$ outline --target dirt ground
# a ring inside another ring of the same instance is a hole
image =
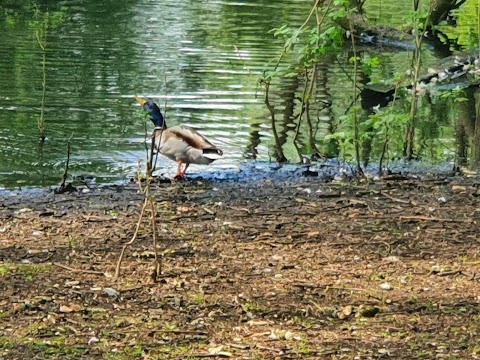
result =
[[[425,177],[421,179],[411,176],[385,179],[375,182],[324,182],[309,177],[295,182],[267,180],[241,182],[192,180],[155,186],[159,250],[162,254],[162,273],[155,283],[151,278],[154,260],[152,228],[148,215],[140,226],[137,239],[127,248],[118,280],[112,279],[122,246],[134,235],[143,199],[136,186],[108,187],[60,195],[45,191],[0,194],[0,359],[193,359],[198,358],[275,359],[309,358],[324,359],[480,359],[480,262],[479,258],[480,178]]]

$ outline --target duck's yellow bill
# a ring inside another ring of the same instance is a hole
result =
[[[137,102],[138,103],[143,107],[144,105],[147,101],[137,96],[134,97]]]

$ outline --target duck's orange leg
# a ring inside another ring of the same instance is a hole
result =
[[[182,173],[181,164],[182,166],[182,162],[180,159],[178,162],[177,172],[175,177],[183,177]]]
[[[184,177],[186,173],[187,168],[189,167],[189,163],[185,163],[185,167],[181,174],[182,177]]]

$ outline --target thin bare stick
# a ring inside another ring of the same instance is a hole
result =
[[[456,219],[442,218],[423,216],[400,216],[398,220],[427,221],[450,222],[466,222],[470,223],[474,221],[470,219]]]
[[[187,358],[228,358],[232,357],[232,355],[225,353],[220,352],[218,353],[208,354],[196,353],[192,354],[188,354]]]
[[[349,18],[349,24],[351,36],[351,43],[353,54],[353,66],[354,64],[353,73],[353,78],[354,104],[353,108],[354,126],[354,146],[356,165],[356,173],[362,177],[365,177],[363,170],[361,166],[360,151],[360,127],[358,115],[357,110],[357,92],[358,62],[359,62],[355,40],[353,23],[350,15]]]
[[[123,246],[121,253],[117,262],[115,273],[113,280],[117,280],[120,272],[121,263],[123,259],[124,254],[127,247],[133,243],[136,240],[141,223],[142,222],[145,211],[148,204],[148,200],[146,197],[137,223],[136,229],[133,235],[131,240]]]
[[[140,191],[144,196],[144,200],[141,212],[137,224],[135,232],[129,242],[124,244],[117,262],[114,278],[115,281],[119,278],[121,264],[125,252],[128,246],[134,242],[136,238],[147,208],[150,205],[151,212],[150,217],[153,236],[153,242],[155,262],[154,270],[151,276],[155,282],[160,274],[162,265],[159,259],[158,253],[157,238],[156,215],[157,217],[156,203],[151,193],[151,183],[158,156],[158,151],[156,152],[155,163],[153,161],[154,155],[154,151],[156,147],[156,133],[159,128],[155,128],[151,136],[151,145],[149,150],[146,141],[145,144],[147,162],[145,172],[146,178],[145,187],[142,187],[142,182],[139,175],[141,171],[138,171],[137,181]],[[165,127],[165,121],[164,121],[160,130],[159,138],[159,142],[157,150],[161,147],[161,142],[162,132]]]
[[[151,222],[153,238],[154,258],[154,270],[152,274],[152,281],[156,282],[161,272],[162,265],[159,259],[157,245],[157,236],[156,217],[157,213],[155,200],[152,197],[150,191],[149,182],[147,185],[147,192],[146,197],[150,203],[151,209]]]
[[[203,331],[187,330],[175,330],[155,329],[144,329],[146,330],[138,329],[133,329],[129,330],[115,331],[116,334],[120,334],[136,332],[141,333],[162,333],[181,334],[185,334],[204,335],[208,335],[208,332]]]
[[[58,263],[54,262],[53,265],[67,270],[72,272],[79,273],[86,273],[98,275],[105,275],[104,272],[91,270],[82,269],[78,269],[74,268]]]
[[[308,73],[308,69],[305,69],[305,83],[302,95],[299,118],[294,137],[293,142],[296,148],[300,158],[301,158],[301,152],[298,143],[298,139],[300,132],[301,124],[303,116],[305,109],[305,104],[307,97],[306,95],[308,86],[307,86],[310,79],[309,78]],[[313,77],[312,80],[313,82]]]
[[[147,163],[147,188],[148,186],[149,179],[152,175],[153,177],[153,172],[155,169],[154,170],[153,158],[155,146],[155,140],[156,136],[155,135],[155,130],[152,134],[151,139],[151,145],[149,155],[147,155],[148,162]],[[156,159],[155,162],[156,164]]]
[[[65,188],[65,185],[68,175],[69,164],[71,152],[71,140],[73,136],[73,132],[67,143],[67,158],[63,176],[62,178],[62,182],[60,186],[60,188]]]

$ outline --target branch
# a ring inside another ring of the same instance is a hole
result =
[[[113,280],[117,280],[119,276],[121,264],[126,248],[130,245],[136,240],[141,223],[148,203],[148,199],[146,197],[137,223],[136,229],[133,235],[131,240],[123,246],[121,253],[117,262],[115,273]]]

